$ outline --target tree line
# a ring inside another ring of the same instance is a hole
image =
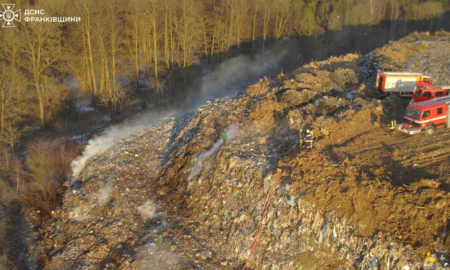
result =
[[[43,129],[59,108],[67,94],[65,79],[72,73],[82,84],[82,88],[90,92],[98,104],[120,111],[131,87],[139,90],[142,86],[140,78],[144,74],[156,91],[164,91],[165,84],[161,78],[167,70],[186,67],[199,62],[199,58],[226,51],[231,47],[260,38],[264,40],[270,37],[280,38],[295,35],[310,36],[346,25],[377,24],[382,20],[409,20],[428,19],[438,16],[448,8],[450,0],[413,1],[409,0],[204,0],[119,0],[103,1],[81,0],[49,0],[35,3],[34,7],[19,1],[16,5],[22,8],[43,8],[49,16],[57,17],[68,16],[81,17],[81,23],[18,23],[17,28],[1,30],[1,93],[0,129],[2,133],[12,129],[28,115],[37,115],[40,120],[40,125]],[[135,83],[127,86],[124,81],[131,81]],[[30,104],[36,104],[34,111]]]

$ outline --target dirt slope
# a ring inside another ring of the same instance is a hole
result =
[[[442,267],[446,262],[450,243],[448,239],[449,159],[449,131],[440,131],[431,139],[418,135],[412,137],[403,134],[385,135],[387,125],[392,118],[400,120],[409,101],[395,96],[381,100],[374,98],[380,95],[373,87],[377,69],[393,63],[391,51],[406,50],[404,59],[411,67],[423,58],[419,55],[437,50],[445,56],[444,42],[450,42],[448,34],[439,33],[434,36],[415,34],[364,57],[352,54],[306,65],[291,74],[282,74],[273,80],[263,79],[246,92],[206,104],[195,112],[168,121],[161,125],[121,140],[104,153],[90,160],[79,180],[67,193],[63,205],[41,231],[43,240],[39,249],[49,269],[242,269],[251,252],[255,238],[259,239],[246,269],[356,269],[362,267],[420,267],[427,251],[435,252]],[[312,129],[318,137],[312,151],[301,150],[298,144],[299,127]],[[424,66],[438,82],[447,83],[442,69],[433,66],[434,58]],[[220,134],[225,128],[228,132],[227,148],[221,145]],[[396,62],[395,69],[406,70],[405,63]],[[449,57],[439,60],[441,65],[450,65]],[[265,206],[273,190],[272,196],[262,223]],[[385,152],[366,151],[356,145]]]

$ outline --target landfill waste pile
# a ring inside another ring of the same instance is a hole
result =
[[[264,78],[244,92],[210,102],[195,111],[169,120],[159,125],[124,138],[116,142],[106,151],[90,159],[74,184],[69,188],[60,207],[38,232],[42,240],[35,252],[42,256],[47,269],[271,269],[449,269],[449,243],[447,226],[449,203],[450,132],[441,130],[432,140],[422,135],[388,134],[387,126],[393,116],[401,118],[409,101],[392,95],[384,99],[376,99],[380,94],[374,85],[377,70],[383,67],[388,56],[381,53],[394,45],[388,45],[377,52],[364,56],[351,54],[305,65],[294,72],[272,79]],[[450,35],[439,32],[434,35],[414,34],[398,42],[407,47],[439,47],[443,40],[449,41]],[[307,150],[299,145],[299,129],[314,131],[313,150]],[[448,72],[424,65],[438,85]],[[228,134],[226,147],[220,137],[224,129]],[[404,57],[411,67],[415,56],[408,55]]]
[[[374,51],[374,55],[378,56],[381,68],[385,70],[392,69],[392,71],[414,71],[426,74],[434,75],[434,84],[443,85],[450,85],[450,78],[448,75],[450,68],[448,61],[450,54],[450,49],[448,45],[448,40],[449,36],[448,32],[440,31],[431,36],[428,32],[422,33],[416,32],[398,41],[392,41],[387,45]]]

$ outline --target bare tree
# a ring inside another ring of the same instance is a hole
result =
[[[247,25],[245,22],[246,17],[247,18],[249,9],[248,2],[242,0],[237,2],[236,11],[236,45],[239,46],[241,42],[242,38],[242,34],[246,29]]]
[[[257,23],[257,19],[260,7],[260,0],[251,0],[250,4],[252,8],[252,21],[253,19],[252,26],[252,41],[255,41],[256,37],[257,29],[256,31]]]
[[[444,13],[444,9],[442,4],[438,2],[424,2],[419,5],[418,12],[418,19],[430,20],[430,31],[432,31],[432,27],[433,19],[439,16],[443,13]]]
[[[95,2],[88,0],[80,0],[75,2],[78,14],[80,14],[81,18],[81,22],[77,24],[79,26],[78,30],[82,37],[84,62],[83,65],[88,83],[89,88],[94,97],[98,95],[94,66],[93,45],[92,37],[93,35],[92,31],[94,30],[93,24],[94,16],[95,16],[94,12]]]
[[[26,84],[24,83],[25,79],[22,73],[15,67],[4,62],[0,62],[0,133],[4,132],[6,126],[14,126],[22,122],[29,113],[29,104],[27,104],[27,100],[24,96]]]
[[[142,48],[142,43],[140,38],[143,34],[143,26],[142,28],[143,20],[143,14],[141,6],[142,6],[143,2],[142,0],[130,0],[129,5],[130,13],[127,18],[128,25],[130,29],[130,35],[129,42],[128,46],[130,54],[133,58],[133,66],[134,74],[136,82],[136,88],[138,92],[140,88],[139,78],[140,76],[140,69],[143,63],[141,54]]]
[[[181,51],[182,57],[183,55],[182,67],[187,67],[192,63],[192,58],[198,47],[203,42],[199,42],[201,39],[201,32],[200,21],[199,19],[201,16],[198,4],[200,4],[194,0],[180,0],[180,9],[181,14],[180,23],[178,29],[179,43]]]
[[[51,214],[51,211],[57,206],[58,200],[57,192],[59,187],[67,178],[70,172],[70,163],[76,156],[79,145],[73,143],[69,140],[63,140],[52,141],[45,139],[39,139],[32,142],[27,145],[27,155],[25,161],[27,172],[25,176],[30,183],[21,195],[17,196],[18,200],[24,208],[37,208],[47,214]]]
[[[400,14],[400,3],[399,5],[398,1],[395,0],[392,2],[392,6],[390,14],[390,35],[391,39],[394,38],[395,30],[397,28],[397,24]]]
[[[300,24],[297,30],[300,35],[312,36],[314,34],[319,31],[319,27],[316,22],[315,17],[316,8],[317,0],[309,0],[309,2],[305,3],[305,5],[303,8],[302,13],[302,18],[300,22]]]
[[[269,29],[269,23],[271,16],[272,6],[274,3],[270,0],[260,0],[262,1],[263,11],[263,40],[265,41],[267,37]]]
[[[16,126],[10,124],[6,124],[3,131],[0,135],[0,142],[3,143],[8,146],[14,155],[14,151],[15,147],[22,135],[23,131]]]
[[[383,3],[383,1],[381,0],[369,0],[368,3],[370,12],[369,23],[372,24],[378,24],[381,18],[381,14]]]
[[[18,32],[18,38],[15,40],[22,57],[18,61],[19,66],[28,72],[29,76],[28,84],[34,88],[35,92],[35,96],[38,101],[39,107],[39,115],[41,128],[45,129],[46,125],[46,116],[45,107],[47,106],[45,97],[48,93],[49,89],[45,88],[44,84],[45,78],[57,69],[56,64],[59,56],[58,52],[59,44],[61,40],[61,31],[58,24],[54,23],[46,25],[41,23],[37,23],[35,24],[26,24]]]
[[[278,5],[275,6],[275,14],[276,12],[275,19],[275,35],[278,40],[283,34],[286,28],[287,23],[291,15],[291,1],[287,0],[280,0],[278,4]]]
[[[172,0],[165,0],[167,1],[163,1],[164,17],[164,61],[165,59],[167,69],[171,68],[171,63],[173,62],[173,58],[172,56],[172,61],[170,61],[171,52],[173,49],[173,45],[170,44],[174,42],[173,38],[174,28],[174,19],[176,12],[176,3]],[[207,47],[206,50],[207,52]]]

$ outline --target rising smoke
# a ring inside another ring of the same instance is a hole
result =
[[[103,206],[109,202],[112,192],[113,185],[112,180],[113,177],[109,177],[107,181],[101,185],[99,193],[97,199],[97,203],[102,206]]]
[[[225,61],[216,69],[203,78],[199,87],[200,91],[192,91],[193,94],[189,95],[184,106],[180,106],[178,111],[173,110],[158,112],[149,112],[133,120],[111,127],[100,135],[91,139],[81,155],[76,158],[72,163],[72,184],[77,180],[87,161],[91,158],[104,152],[115,142],[124,137],[149,128],[159,123],[166,117],[172,117],[178,114],[181,115],[189,111],[196,109],[211,99],[220,98],[247,88],[247,86],[255,82],[261,77],[276,75],[280,70],[280,63],[287,54],[288,49],[281,49],[276,52],[268,50],[251,58],[247,56],[240,56],[229,59]],[[220,144],[214,146],[220,148]]]
[[[176,255],[170,251],[164,250],[160,250],[155,243],[150,243],[136,248],[136,253],[135,258],[136,262],[135,264],[137,270],[158,270],[175,269],[176,264],[178,263],[178,259]]]
[[[85,220],[89,217],[88,216],[83,206],[79,205],[81,206],[78,206],[69,211],[68,216],[69,214],[69,219],[71,219],[75,221],[79,221],[80,222]]]
[[[211,160],[207,158],[217,153],[220,147],[223,143],[223,142],[220,138],[209,150],[204,153],[200,154],[196,157],[196,160],[191,170],[187,180],[189,182],[200,173],[200,171],[204,170],[208,170],[210,163]],[[233,124],[229,126],[229,128],[225,130],[227,133],[227,144],[228,144],[236,138],[237,138],[239,133],[239,129],[237,125]]]
[[[89,140],[89,141],[81,156],[74,159],[71,165],[72,169],[72,183],[78,179],[79,175],[84,168],[89,159],[106,151],[113,143],[118,141],[124,137],[133,134],[142,130],[148,129],[160,123],[167,117],[171,117],[175,115],[175,111],[166,111],[163,113],[159,113],[153,112],[144,114],[136,118],[115,126],[112,126],[101,134]]]
[[[151,200],[147,200],[145,203],[137,207],[137,209],[140,214],[143,218],[143,219],[148,220],[153,219],[157,213],[157,208],[156,204],[152,201]]]
[[[250,56],[239,56],[226,60],[216,69],[202,78],[200,86],[200,91],[191,91],[196,93],[188,97],[188,101],[185,107],[192,110],[212,99],[223,97],[245,89],[250,85],[254,83],[261,78],[265,76],[274,76],[281,70],[280,63],[285,56],[287,55],[288,49],[282,49],[276,52],[274,51],[266,51],[251,58]]]

